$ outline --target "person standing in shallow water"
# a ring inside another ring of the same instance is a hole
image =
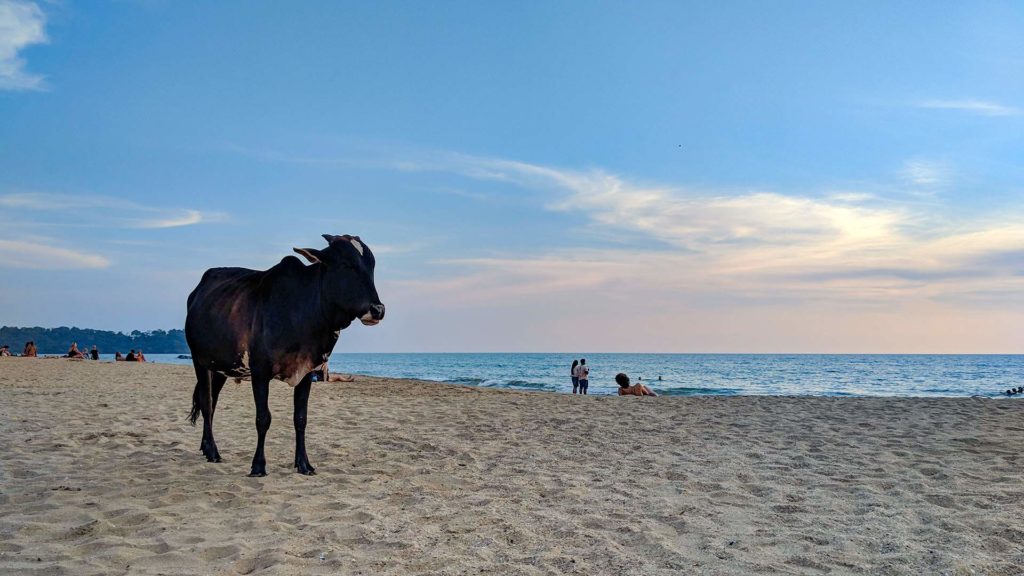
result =
[[[579,368],[579,389],[580,393],[586,396],[589,384],[589,368],[586,364],[586,360],[581,358]]]
[[[571,369],[572,393],[577,395],[579,383],[579,361],[574,358]]]

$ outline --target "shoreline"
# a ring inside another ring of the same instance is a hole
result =
[[[271,385],[272,426],[267,438],[268,478],[246,478],[255,440],[250,386],[226,384],[214,427],[224,464],[208,464],[197,451],[202,430],[185,422],[195,378],[190,367],[154,363],[52,362],[4,358],[0,360],[0,436],[7,447],[0,455],[0,572],[32,574],[411,574],[543,574],[910,573],[1011,573],[1024,563],[1019,435],[1024,429],[1024,404],[956,398],[709,396],[643,398],[546,394],[412,380],[357,376],[354,383],[317,383],[312,391],[307,442],[317,476],[303,477],[292,472],[291,390],[285,385]]]
[[[671,389],[659,389],[659,380],[644,380],[643,383],[658,391],[658,397],[669,398],[717,397],[800,398],[846,398],[850,399],[867,398],[951,399],[992,400],[1015,400],[1017,395],[1009,396],[1001,392],[991,392],[987,394],[962,394],[945,396],[941,394],[917,395],[875,394],[818,393],[796,394],[746,393],[723,392],[718,389],[697,386],[676,388],[688,391],[684,393],[676,393]],[[330,374],[356,378],[402,381],[471,387],[482,389],[564,395],[569,394],[569,390],[547,388],[542,385],[529,385],[521,386],[514,384],[496,385],[476,384],[447,380],[435,380],[424,378],[402,377],[339,371],[332,370]],[[97,362],[90,359],[72,359],[61,356],[38,356],[35,360],[63,360],[104,364],[147,364],[169,366],[191,366],[182,362],[168,362],[164,360],[148,360],[143,363],[126,361],[116,362],[112,359],[100,358]],[[585,396],[617,396],[615,388],[604,387],[593,387],[594,392]],[[982,355],[944,355],[948,356],[984,356]],[[991,356],[1023,356],[1021,355],[987,355]],[[275,383],[281,380],[270,380]]]
[[[921,356],[893,355],[865,356],[859,355],[803,356],[751,355],[696,355],[604,354],[590,357],[594,368],[589,388],[592,395],[617,395],[613,374],[621,371],[666,396],[736,395],[838,397],[963,397],[1006,398],[1009,390],[1024,390],[1024,355],[933,355]],[[487,388],[545,391],[559,393],[571,393],[570,379],[559,370],[573,358],[558,354],[378,354],[345,353],[335,355],[331,363],[331,372],[364,376],[416,378],[430,382],[465,384]],[[148,360],[164,364],[192,366],[188,355],[150,354]],[[100,361],[111,361],[109,355]]]

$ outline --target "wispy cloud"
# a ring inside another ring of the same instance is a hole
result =
[[[836,191],[828,194],[827,198],[833,201],[843,203],[860,203],[870,201],[876,199],[876,195],[870,193],[855,191]]]
[[[952,171],[946,164],[940,162],[921,159],[913,159],[904,162],[900,175],[907,182],[915,186],[928,187],[933,187],[945,185],[951,181]]]
[[[190,209],[147,207],[128,200],[99,196],[80,196],[32,192],[30,193],[12,193],[0,195],[0,208],[19,214],[30,212],[73,213],[77,222],[101,226],[112,226],[124,228],[155,229],[187,226],[225,220],[221,213],[206,212]]]
[[[421,166],[457,172],[471,178],[509,182],[547,191],[552,195],[546,209],[585,215],[593,230],[612,240],[623,234],[641,234],[648,246],[594,250],[553,250],[530,257],[516,256],[444,260],[455,271],[443,280],[419,282],[418,288],[428,290],[435,283],[441,293],[468,300],[489,300],[570,290],[609,291],[627,285],[632,293],[661,293],[670,298],[683,294],[746,299],[823,299],[852,302],[878,302],[963,296],[983,291],[1011,298],[1024,289],[1024,276],[998,256],[1021,253],[1024,246],[1024,218],[1010,213],[950,223],[929,212],[928,206],[889,202],[870,194],[853,192],[812,197],[768,191],[718,192],[635,182],[600,170],[574,171],[500,159],[450,156]],[[910,175],[916,184],[940,182],[940,169],[920,163]]]
[[[44,88],[44,79],[41,75],[29,73],[25,69],[25,61],[19,54],[27,46],[46,42],[45,25],[46,18],[41,9],[35,3],[18,0],[0,0],[0,90],[36,90]]]
[[[109,267],[111,262],[102,256],[81,252],[75,250],[54,245],[52,240],[37,240],[29,241],[0,239],[0,267],[36,269],[97,269]]]
[[[988,116],[1016,116],[1022,114],[1022,110],[1019,108],[988,101],[970,99],[958,100],[949,100],[934,99],[917,102],[916,106],[920,108],[961,111],[976,114]]]
[[[153,219],[143,219],[134,224],[134,227],[151,229],[179,227],[193,225],[203,222],[204,218],[201,212],[194,210],[186,210],[181,213],[182,214]]]

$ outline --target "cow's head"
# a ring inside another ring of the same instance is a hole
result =
[[[326,249],[320,250],[309,248],[294,248],[295,252],[303,256],[312,263],[321,265],[324,271],[323,298],[326,303],[342,315],[346,325],[357,317],[366,325],[376,325],[383,319],[386,309],[380,301],[374,283],[374,273],[375,259],[368,246],[364,244],[358,236],[323,234],[329,245]]]

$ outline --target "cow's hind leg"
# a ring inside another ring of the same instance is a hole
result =
[[[194,424],[201,413],[203,420],[203,432],[200,449],[209,462],[221,462],[213,437],[212,427],[213,407],[213,398],[210,371],[196,364],[195,369],[197,381],[193,394],[192,410],[190,414],[190,421]]]
[[[210,407],[209,416],[205,421],[209,424],[204,426],[204,437],[206,437],[208,432],[208,451],[203,451],[207,456],[209,461],[216,462],[222,462],[213,434],[212,428],[219,395],[227,379],[225,375],[217,373],[211,373],[211,382]]]
[[[305,445],[305,431],[307,419],[307,409],[312,380],[312,374],[307,374],[294,390],[294,411],[293,415],[296,439],[295,461],[294,465],[299,473],[306,475],[315,475],[315,469],[309,462]]]
[[[257,448],[252,461],[250,477],[262,477],[267,475],[264,449],[266,433],[271,423],[271,415],[268,404],[269,388],[269,378],[252,371],[252,386],[256,410],[256,425],[258,436]]]

